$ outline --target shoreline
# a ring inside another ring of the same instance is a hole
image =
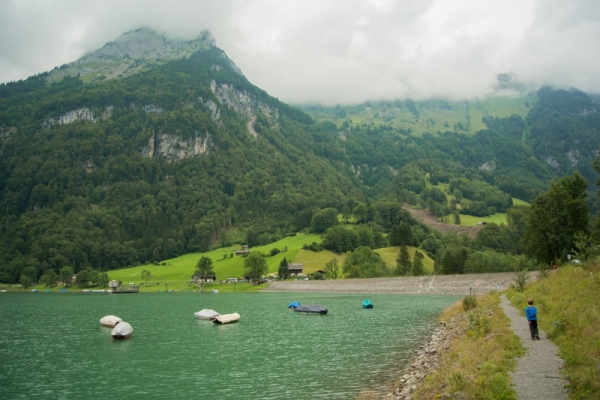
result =
[[[258,292],[312,292],[335,293],[370,293],[393,294],[458,295],[481,294],[496,290],[501,291],[509,288],[514,282],[515,274],[511,272],[497,273],[472,274],[458,275],[433,275],[413,277],[368,278],[326,280],[292,281],[279,281],[273,282]]]

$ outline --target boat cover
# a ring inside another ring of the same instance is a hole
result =
[[[211,320],[220,315],[220,314],[215,311],[216,310],[208,309],[203,309],[193,314],[200,319]]]
[[[104,326],[113,328],[117,322],[122,322],[122,319],[116,316],[112,315],[108,315],[100,319],[100,323]]]
[[[313,305],[307,305],[298,307],[294,309],[295,312],[310,313],[325,314],[329,311],[325,308],[321,306],[316,304],[311,304]]]
[[[125,322],[118,322],[112,331],[111,334],[113,338],[124,338],[128,337],[132,334],[133,330],[131,325],[129,323]]]
[[[236,312],[235,313],[220,315],[215,318],[214,318],[213,322],[217,324],[224,324],[237,321],[240,319],[240,315]]]
[[[300,302],[291,302],[288,307],[289,308],[295,309],[296,308],[300,307]]]
[[[370,302],[371,301],[367,299],[362,302],[363,309],[364,308],[373,308],[373,304]]]

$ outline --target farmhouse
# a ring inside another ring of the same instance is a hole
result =
[[[297,263],[289,263],[288,266],[288,268],[290,275],[295,276],[302,273],[303,269],[303,264]]]
[[[235,252],[236,256],[245,256],[249,254],[249,250],[248,245],[243,245],[241,250],[238,250]]]

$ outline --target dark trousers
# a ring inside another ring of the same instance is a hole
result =
[[[528,321],[532,339],[539,338],[538,326],[537,325],[537,320],[530,320],[532,321]]]

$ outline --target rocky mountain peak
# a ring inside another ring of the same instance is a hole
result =
[[[67,76],[87,76],[86,81],[100,81],[117,77],[131,75],[150,66],[189,56],[196,51],[216,45],[216,41],[208,30],[202,30],[195,40],[173,39],[148,27],[142,27],[125,33],[113,41],[107,43],[99,49],[86,55],[74,62],[51,72],[49,80],[54,81],[59,80]]]

